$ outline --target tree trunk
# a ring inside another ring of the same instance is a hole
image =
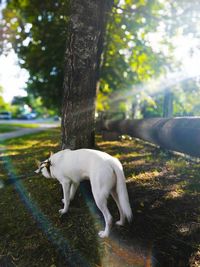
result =
[[[163,117],[165,118],[169,118],[173,117],[173,94],[171,90],[169,89],[167,90],[166,91],[164,96],[163,109]]]
[[[66,51],[65,58],[64,89],[62,115],[62,149],[69,148],[74,149],[86,147],[88,148],[94,146],[95,140],[94,133],[95,135],[95,105],[97,81],[98,81],[100,64],[103,45],[103,38],[105,27],[105,22],[108,0],[71,0],[70,8],[71,12],[68,31],[69,35]]]
[[[107,120],[102,124],[101,128],[105,135],[105,130],[111,137],[112,133],[115,138],[116,138],[118,132],[118,136],[126,134],[152,143],[166,149],[183,153],[200,158],[200,117],[183,117],[181,118],[156,118],[125,120],[111,121]]]

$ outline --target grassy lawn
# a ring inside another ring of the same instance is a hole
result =
[[[124,166],[131,205],[133,210],[134,219],[131,225],[126,224],[123,228],[113,227],[111,237],[105,240],[101,240],[96,236],[101,227],[101,218],[93,202],[88,183],[83,183],[77,193],[75,200],[71,203],[68,214],[60,217],[58,211],[62,206],[61,200],[62,196],[61,187],[56,181],[32,175],[35,169],[34,159],[44,160],[48,156],[50,151],[59,151],[59,143],[60,133],[58,129],[53,130],[6,141],[7,150],[1,152],[0,165],[0,237],[0,266],[46,266],[50,267],[61,266],[101,266],[108,267],[153,266],[148,264],[152,258],[155,266],[168,267],[189,266],[200,266],[199,256],[200,224],[200,168],[199,164],[189,161],[180,156],[168,154],[139,140],[107,142],[97,138],[98,149],[105,151],[119,158]],[[118,213],[113,201],[109,199],[109,206],[115,222],[118,218]],[[25,175],[26,179],[18,179],[16,175]]]
[[[11,132],[17,130],[21,128],[35,128],[39,125],[35,124],[27,124],[29,123],[25,124],[21,123],[21,124],[19,123],[15,123],[17,124],[0,124],[0,134],[3,133]]]

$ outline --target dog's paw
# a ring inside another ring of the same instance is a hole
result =
[[[118,220],[115,224],[118,226],[123,226],[124,225],[124,221],[119,220],[119,222]]]
[[[62,215],[66,213],[67,211],[64,209],[60,209],[59,211],[60,215]]]
[[[100,231],[98,234],[100,238],[103,238],[108,237],[108,233],[105,231]]]

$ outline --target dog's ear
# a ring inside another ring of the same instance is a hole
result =
[[[50,157],[54,154],[51,150],[50,155]]]
[[[36,160],[35,159],[37,167],[39,168],[40,166],[40,161]]]

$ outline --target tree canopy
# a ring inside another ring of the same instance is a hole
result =
[[[63,73],[63,64],[64,52],[66,44],[69,6],[68,1],[59,0],[57,1],[50,1],[10,0],[3,12],[4,16],[3,38],[4,40],[4,49],[7,43],[11,43],[19,58],[19,62],[21,66],[29,71],[30,77],[27,86],[27,90],[34,93],[36,96],[41,95],[45,105],[50,106],[59,107],[62,93]],[[152,31],[156,30],[156,24],[152,17],[154,13],[164,7],[151,0],[149,5],[144,1],[139,1],[133,6],[134,1],[127,1],[118,8],[118,1],[115,1],[115,5],[109,18],[105,43],[105,48],[103,64],[101,75],[101,91],[123,89],[128,84],[140,81],[146,79],[159,71],[159,65],[163,59],[161,55],[153,53],[152,49],[149,45],[145,43],[145,34],[151,29]]]
[[[67,14],[68,8],[68,1],[36,1],[23,0],[17,1],[9,1],[3,12],[4,16],[3,40],[4,39],[3,47],[5,51],[8,43],[11,43],[13,48],[19,57],[19,63],[21,67],[27,69],[30,75],[27,86],[27,91],[32,93],[36,96],[41,96],[45,106],[57,108],[61,105],[63,77],[63,61],[67,35],[67,22],[68,18]]]
[[[115,0],[113,8],[109,15],[104,43],[104,52],[101,63],[100,84],[98,94],[98,110],[104,110],[108,105],[107,97],[112,92],[122,91],[132,88],[136,85],[146,81],[151,78],[164,73],[169,69],[174,67],[172,56],[173,46],[172,37],[181,34],[199,37],[199,24],[196,23],[199,16],[200,5],[198,0],[194,0],[192,4],[185,0],[168,1],[156,0],[149,1],[145,0]],[[50,0],[39,1],[21,0],[9,0],[3,12],[1,47],[5,52],[10,43],[19,57],[19,64],[30,72],[30,76],[27,86],[27,91],[32,93],[36,96],[41,96],[44,105],[59,110],[62,102],[63,80],[63,68],[64,54],[68,32],[69,10],[69,1],[59,0],[54,1]]]

